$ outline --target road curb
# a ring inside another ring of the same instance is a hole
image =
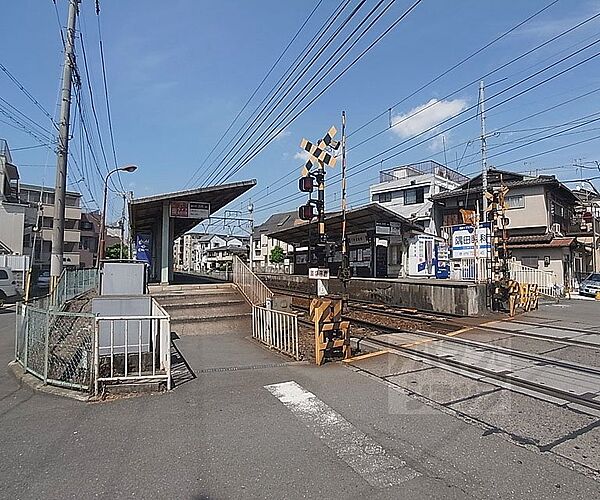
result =
[[[8,364],[8,368],[19,382],[26,385],[35,391],[41,392],[52,395],[73,399],[84,402],[87,402],[91,400],[90,396],[79,392],[63,388],[48,385],[36,377],[25,371],[21,364],[16,361],[12,361]]]

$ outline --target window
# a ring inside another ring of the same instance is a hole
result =
[[[3,270],[0,270],[0,279],[5,280],[9,279],[8,278],[8,274],[7,271]]]
[[[538,267],[539,260],[538,256],[525,256],[521,257],[521,264],[524,266],[537,269]]]
[[[406,205],[419,204],[424,202],[424,187],[419,187],[421,188],[417,188],[409,189],[404,191],[404,204]]]
[[[505,199],[506,203],[508,209],[523,208],[525,207],[525,203],[524,196],[522,195],[515,195],[511,196],[507,196]]]
[[[390,192],[387,192],[383,193],[379,193],[379,202],[382,203],[391,202],[392,200],[392,193]]]
[[[80,227],[82,231],[89,231],[93,230],[93,225],[91,222],[82,220],[80,223]]]

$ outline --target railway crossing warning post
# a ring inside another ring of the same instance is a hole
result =
[[[325,225],[325,166],[334,167],[336,163],[336,157],[327,149],[336,150],[340,147],[340,142],[333,139],[338,131],[333,125],[322,140],[315,144],[303,138],[299,146],[308,153],[309,157],[302,169],[302,176],[299,181],[299,191],[309,193],[309,199],[307,203],[299,208],[299,218],[309,222],[316,216],[318,223],[318,242],[315,246],[316,262],[317,268],[313,267],[314,261],[309,251],[309,268],[317,282],[317,296],[323,296],[328,294],[327,279],[324,272],[319,273],[318,271],[327,269],[326,262],[327,240]],[[315,180],[318,191],[318,196],[316,200],[312,198],[311,194],[314,190]]]
[[[316,260],[309,250],[309,278],[315,280],[317,284],[317,297],[311,301],[310,310],[311,319],[314,323],[315,339],[315,360],[317,365],[322,365],[326,355],[341,351],[344,358],[349,358],[351,354],[349,335],[350,326],[348,321],[343,321],[341,316],[343,300],[336,296],[328,296],[328,290],[329,270],[326,258],[331,248],[335,249],[335,245],[328,245],[325,223],[325,179],[326,173],[325,166],[334,167],[336,163],[336,158],[330,151],[336,150],[341,146],[341,142],[333,139],[337,132],[336,128],[332,126],[324,137],[316,145],[306,139],[302,139],[301,148],[307,152],[309,156],[308,160],[302,169],[302,176],[299,180],[299,188],[301,192],[309,193],[309,199],[305,205],[299,207],[299,218],[309,222],[316,217],[318,222],[318,241],[315,247]],[[317,182],[318,195],[316,201],[311,195]],[[343,120],[343,128],[345,121],[345,116]]]

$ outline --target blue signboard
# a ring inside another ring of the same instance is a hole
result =
[[[448,279],[450,276],[450,271],[449,250],[447,245],[443,244],[438,244],[435,248],[435,255],[436,253],[435,264],[436,278],[441,279]]]
[[[136,248],[136,260],[141,261],[147,263],[150,267],[152,258],[152,235],[149,233],[138,233],[135,238]]]

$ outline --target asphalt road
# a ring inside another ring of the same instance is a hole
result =
[[[22,388],[6,367],[13,354],[14,313],[0,312],[0,440],[3,458],[0,462],[0,498],[335,498],[474,498],[599,498],[600,483],[576,470],[567,462],[561,465],[553,455],[513,443],[503,432],[494,432],[424,403],[371,375],[335,364],[321,367],[284,363],[284,359],[259,347],[240,333],[184,337],[176,342],[197,376],[168,393],[95,403],[84,403]],[[512,413],[511,419],[535,421],[535,415]]]

